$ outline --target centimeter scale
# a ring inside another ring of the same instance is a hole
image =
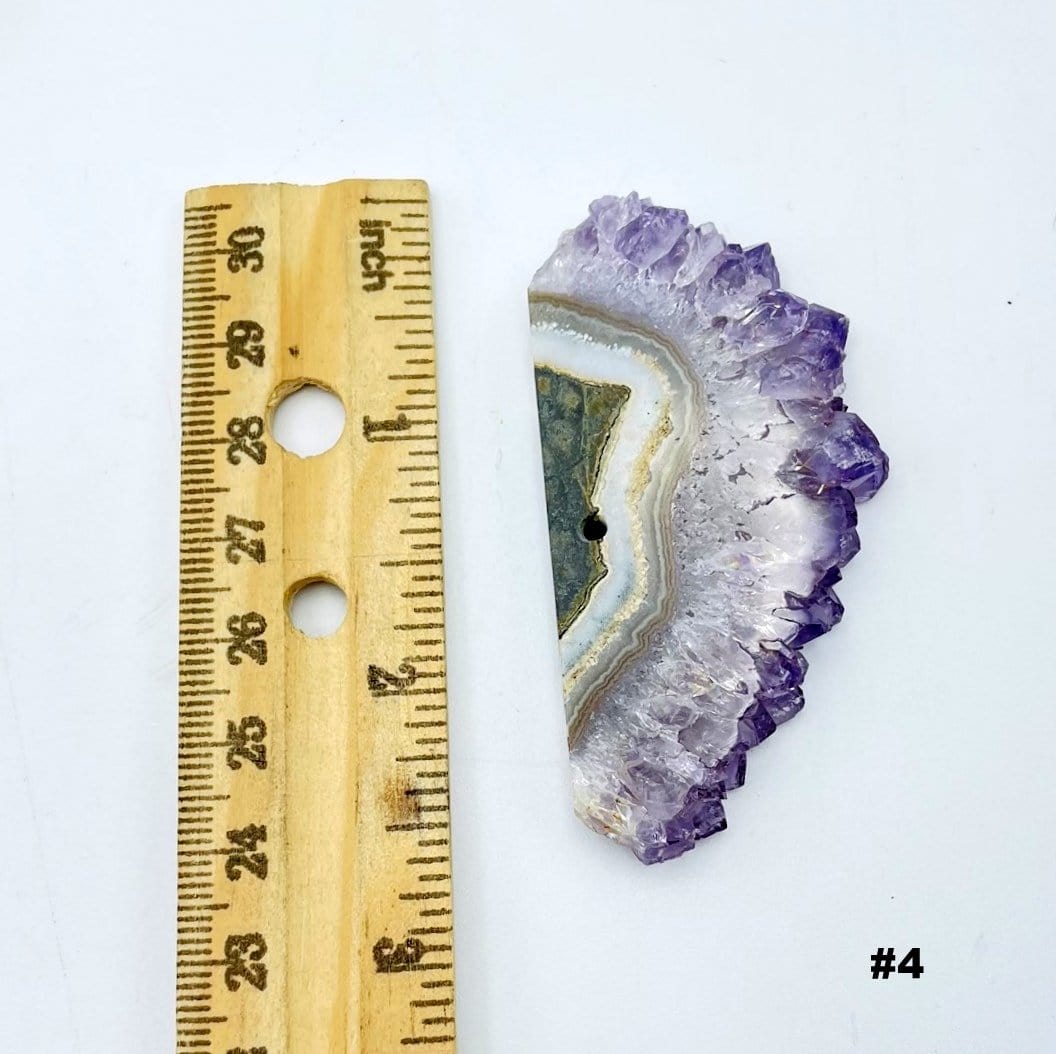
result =
[[[192,190],[186,198],[183,301],[177,993],[177,1051],[207,1054],[379,1054],[419,1048],[440,1052],[455,1050],[442,565],[428,188],[417,181],[346,181],[322,187],[243,185]],[[270,434],[270,416],[281,399],[307,382],[336,392],[346,408],[345,430],[336,447],[304,460],[281,449]],[[318,579],[334,582],[349,598],[346,620],[333,636],[312,640],[292,627],[286,609],[295,590]]]

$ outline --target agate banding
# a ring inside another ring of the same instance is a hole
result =
[[[843,610],[832,588],[858,547],[856,501],[872,497],[887,475],[887,460],[872,433],[840,399],[846,318],[781,290],[770,247],[728,245],[711,224],[693,228],[683,211],[658,207],[633,195],[598,199],[579,228],[565,233],[529,288],[553,569],[576,811],[588,825],[630,848],[647,864],[672,858],[726,825],[723,798],[744,780],[746,752],[802,707],[803,645],[839,622]]]

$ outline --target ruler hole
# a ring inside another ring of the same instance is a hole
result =
[[[341,437],[345,423],[345,409],[339,397],[323,385],[310,381],[297,381],[283,385],[272,398],[271,431],[276,441],[285,450],[301,458],[316,456],[332,448]]]
[[[292,625],[307,637],[317,638],[330,636],[341,627],[347,612],[347,597],[343,590],[331,581],[314,577],[295,584],[288,592],[287,612]]]

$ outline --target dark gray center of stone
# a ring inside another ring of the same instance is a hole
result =
[[[630,389],[622,385],[591,382],[544,366],[536,366],[536,380],[553,575],[557,609],[559,636],[563,634],[587,604],[593,588],[607,573],[602,557],[600,539],[605,535],[604,520],[592,501],[603,454],[621,410],[630,396]]]

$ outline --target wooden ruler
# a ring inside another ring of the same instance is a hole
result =
[[[186,199],[183,310],[177,995],[177,1049],[184,1054],[382,1054],[415,1048],[454,1052],[452,918],[439,479],[428,194],[424,182],[347,181],[326,186],[246,185],[192,190]],[[304,460],[279,448],[269,428],[277,402],[307,381],[336,392],[346,409],[345,431],[334,449]],[[292,627],[286,610],[292,592],[313,579],[333,581],[349,598],[346,620],[332,637],[312,639]]]

